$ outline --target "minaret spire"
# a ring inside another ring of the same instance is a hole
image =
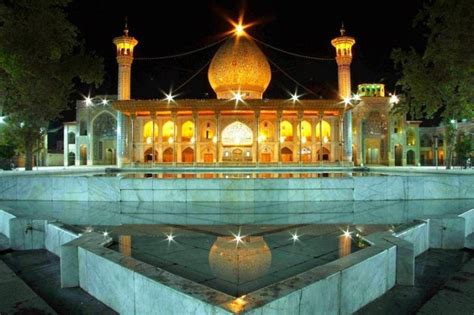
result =
[[[344,26],[344,22],[342,21],[340,30],[341,36],[344,36],[346,31]]]
[[[128,36],[129,31],[128,28],[128,18],[129,17],[125,16],[125,20],[124,35],[127,36]]]

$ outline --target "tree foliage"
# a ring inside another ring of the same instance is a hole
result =
[[[417,51],[413,48],[407,51],[396,49],[392,52],[392,57],[395,63],[401,70],[401,78],[399,82],[404,96],[403,100],[396,109],[401,112],[409,113],[416,118],[426,117],[431,118],[436,114],[440,114],[445,121],[474,118],[474,55],[472,51],[474,44],[474,0],[435,0],[428,2],[415,19],[414,25],[422,27],[426,34],[426,44],[423,51]]]
[[[8,116],[7,121],[9,128],[8,133],[17,143],[21,143],[26,152],[26,169],[32,169],[32,154],[34,145],[46,130],[50,121],[58,117],[61,111],[67,107],[67,100],[74,87],[73,80],[78,77],[82,82],[99,84],[102,80],[103,72],[102,59],[86,53],[80,41],[77,28],[69,22],[64,11],[70,0],[8,0],[0,3],[0,101],[3,106],[3,110]]]

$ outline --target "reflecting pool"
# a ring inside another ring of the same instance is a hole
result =
[[[386,231],[394,227],[389,225],[355,226],[321,225],[277,225],[267,226],[261,225],[229,226],[206,226],[140,225],[114,227],[110,233],[115,241],[111,248],[123,254],[188,279],[236,297],[240,296],[348,255],[369,245],[362,239],[362,233],[366,234],[378,231]]]

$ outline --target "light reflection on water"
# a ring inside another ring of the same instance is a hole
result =
[[[237,297],[348,255],[368,245],[359,232],[372,233],[376,231],[387,231],[391,226],[386,225],[344,226],[344,230],[354,231],[350,236],[344,235],[340,226],[336,225],[282,225],[209,226],[181,226],[159,225],[137,226],[118,226],[110,232],[116,242],[110,247],[121,253],[193,281]],[[295,240],[294,235],[299,235]]]
[[[201,172],[190,172],[188,173],[170,172],[168,173],[117,173],[95,174],[93,176],[119,177],[128,178],[148,178],[171,179],[175,179],[179,178],[188,179],[196,178],[203,179],[214,179],[218,178],[225,179],[242,179],[259,178],[263,179],[268,178],[333,178],[360,176],[388,176],[387,174],[363,172],[286,172],[239,172],[228,172],[224,173],[218,172],[209,172],[205,173]]]

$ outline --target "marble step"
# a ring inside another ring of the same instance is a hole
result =
[[[417,314],[423,315],[442,314],[474,314],[474,259],[471,259],[448,281],[444,285],[418,312]],[[474,234],[470,234],[471,239]]]
[[[7,266],[4,262],[0,260],[0,314],[57,314],[52,308],[29,287]]]

